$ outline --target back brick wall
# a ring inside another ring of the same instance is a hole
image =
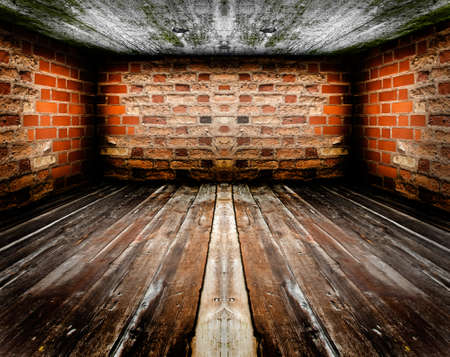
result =
[[[355,113],[353,131],[354,142],[352,149],[360,175],[367,177],[371,183],[389,190],[395,191],[410,198],[422,200],[448,210],[450,209],[450,38],[450,28],[442,27],[431,28],[389,43],[373,50],[359,61],[364,64],[354,89],[355,103]]]
[[[347,140],[351,111],[349,78],[339,64],[319,59],[293,60],[277,58],[194,57],[190,58],[163,58],[146,61],[133,61],[127,60],[101,65],[98,110],[103,120],[101,151],[106,166],[105,175],[127,179],[169,179],[189,177],[194,179],[227,181],[262,177],[278,179],[301,179],[317,177],[334,177],[342,175],[348,153]]]

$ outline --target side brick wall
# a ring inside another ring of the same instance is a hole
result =
[[[277,179],[301,179],[342,176],[348,154],[348,134],[351,113],[349,76],[339,64],[319,59],[298,59],[235,57],[206,57],[176,58],[172,57],[143,61],[124,60],[101,65],[99,88],[99,111],[103,121],[101,151],[106,167],[106,176],[137,180],[186,178],[226,181],[254,179],[260,177]]]
[[[358,62],[364,64],[354,86],[355,110],[353,130],[353,145],[352,149],[360,175],[368,177],[371,183],[389,190],[396,191],[408,197],[428,202],[445,209],[450,210],[450,29],[442,26],[430,28],[389,43],[373,50]]]
[[[2,24],[0,28],[0,210],[16,206],[39,199],[56,189],[60,189],[86,181],[89,170],[89,161],[94,161],[93,142],[94,128],[95,74],[82,52],[39,35],[25,31],[12,25]]]

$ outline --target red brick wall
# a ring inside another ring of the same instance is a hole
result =
[[[58,188],[82,182],[86,177],[88,154],[92,160],[92,139],[94,131],[92,114],[94,109],[95,85],[93,73],[82,57],[83,53],[42,36],[26,32],[19,28],[3,24],[0,28],[0,209],[16,206],[42,197]]]
[[[353,151],[362,175],[368,174],[371,182],[379,186],[396,191],[411,198],[417,198],[450,210],[450,52],[449,28],[438,28],[434,27],[389,43],[373,50],[359,61],[364,65],[354,88],[355,102],[355,112],[353,132],[354,143]]]
[[[211,180],[253,179],[262,176],[277,179],[297,179],[341,176],[348,152],[345,135],[348,131],[351,113],[349,80],[347,75],[338,64],[319,59],[243,58],[200,57],[196,58],[163,58],[146,61],[122,61],[101,65],[99,89],[99,109],[104,123],[101,153],[106,165],[106,175],[127,179],[173,179],[177,176]]]

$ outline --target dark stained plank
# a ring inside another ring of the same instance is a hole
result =
[[[297,197],[302,205],[307,205],[311,207],[313,212],[329,218],[343,229],[367,250],[392,267],[410,282],[416,285],[428,295],[433,304],[445,309],[450,305],[450,297],[448,293],[450,285],[450,278],[448,268],[448,256],[439,245],[428,243],[419,237],[395,226],[378,215],[373,214],[364,208],[321,186],[296,188],[301,197]],[[448,234],[443,230],[441,233],[444,237]],[[385,210],[384,215],[389,215],[389,210]],[[426,257],[434,258],[437,254],[437,258],[431,260]]]
[[[299,241],[282,226],[278,225],[266,216],[273,209],[266,206],[267,211],[262,214],[247,186],[236,186],[234,194],[236,216],[245,272],[248,286],[255,327],[261,339],[261,354],[269,356],[279,354],[285,356],[328,355],[339,355],[335,345],[319,320],[317,313],[303,294],[303,287],[291,266],[292,256],[296,261],[299,250],[303,250]],[[346,323],[341,314],[335,322],[344,329],[340,334],[347,337],[347,342],[364,340],[363,336],[358,336],[358,331],[352,331],[352,326],[345,327]],[[303,272],[305,277],[315,279],[314,266]],[[370,352],[370,348],[360,349],[356,344],[354,355],[361,355],[360,352]],[[321,292],[325,298],[329,290],[325,289]],[[334,311],[328,311],[335,315],[339,312],[332,307]],[[330,299],[326,303],[331,306]]]
[[[148,301],[148,306],[143,310],[133,326],[133,333],[126,338],[120,355],[127,356],[183,356],[189,350],[198,308],[206,262],[213,218],[216,186],[210,184],[201,186],[197,196],[189,209],[184,221],[166,254],[161,261],[160,266],[148,289],[155,292],[152,300]]]
[[[1,317],[2,325],[10,328],[11,332],[6,328],[2,330],[2,341],[1,352],[13,353],[30,355],[34,352],[39,352],[39,348],[50,350],[46,353],[58,355],[56,343],[49,346],[41,344],[46,340],[54,337],[53,332],[59,337],[57,330],[62,327],[61,323],[71,316],[72,310],[89,299],[109,292],[107,288],[108,279],[102,279],[109,270],[116,268],[126,270],[127,266],[125,258],[123,266],[117,263],[124,254],[139,245],[131,243],[142,233],[171,196],[175,188],[164,188],[153,195],[142,197],[142,204],[131,207],[133,210],[114,223],[109,222],[109,226],[106,231],[100,230],[92,235],[84,243],[83,249],[78,250],[65,261],[28,290],[25,295],[9,308]],[[117,276],[109,275],[109,278],[118,279],[122,277],[119,270]],[[133,262],[133,257],[129,257],[128,262]],[[91,223],[89,227],[95,227],[95,223]],[[77,323],[83,323],[81,318]],[[69,331],[64,331],[64,337]],[[98,219],[101,217],[93,216]]]
[[[99,190],[112,186],[105,183],[102,184],[88,185],[75,188],[65,192],[60,193],[56,195],[52,195],[41,200],[32,203],[24,207],[15,208],[2,212],[0,219],[0,232],[19,225],[37,217],[44,215],[53,210],[58,209],[66,204],[70,204],[79,199],[89,195]]]
[[[10,228],[0,231],[0,253],[6,252],[12,248],[16,249],[29,239],[43,231],[64,221],[98,202],[107,196],[113,194],[117,191],[125,189],[125,187],[105,186],[86,195],[54,208],[40,215],[31,218]]]
[[[60,325],[60,329],[64,331],[70,327],[74,331],[69,337],[58,331],[44,341],[44,345],[53,346],[58,353],[77,356],[102,356],[119,354],[128,338],[136,333],[135,325],[154,297],[161,292],[157,290],[163,282],[159,281],[152,284],[155,275],[161,267],[161,261],[165,257],[175,238],[197,193],[198,188],[181,186],[153,218],[138,223],[139,230],[133,229],[126,234],[130,240],[127,248],[109,268],[104,274],[101,280],[97,281],[85,295],[78,305]]]
[[[365,186],[343,184],[332,186],[336,188],[344,188],[350,191],[361,195],[366,199],[372,200],[384,205],[390,210],[395,210],[404,214],[406,214],[417,219],[421,222],[430,224],[443,230],[450,232],[450,212],[434,207],[416,200],[408,199],[402,196],[396,195],[377,188]]]
[[[108,194],[103,193],[95,200],[83,207],[81,211],[37,233],[1,254],[0,259],[0,298],[7,296],[13,296],[17,297],[36,282],[86,245],[91,235],[106,229],[119,218],[133,208],[141,199],[142,194],[154,191],[152,187],[137,189],[132,186],[117,189]]]
[[[419,238],[419,243],[428,246],[433,245],[449,254],[450,254],[450,216],[445,227],[443,224],[435,225],[419,219],[410,214],[401,211],[391,206],[384,203],[362,195],[344,186],[331,187],[323,186],[334,194],[346,199],[354,205],[356,205],[392,224],[403,229]]]
[[[347,280],[339,268],[339,263],[335,262],[321,250],[315,235],[310,233],[280,201],[266,185],[262,187],[252,187],[251,192],[272,234],[276,238],[290,269],[294,275],[298,286],[297,290],[303,294],[305,301],[316,321],[313,327],[317,339],[332,345],[335,356],[341,353],[358,356],[365,355],[375,355],[381,352],[387,354],[395,352],[402,356],[402,347],[397,348],[392,345],[396,339],[388,332],[381,337],[378,332],[378,327],[386,322],[372,307],[359,289],[351,282]],[[322,337],[318,337],[321,328],[323,330]]]
[[[447,351],[448,345],[447,341],[449,328],[448,320],[445,316],[445,311],[434,305],[427,295],[378,256],[374,254],[355,236],[347,233],[327,218],[316,213],[307,202],[291,192],[283,193],[279,186],[276,190],[284,204],[292,211],[299,222],[318,244],[328,257],[339,263],[340,268],[345,277],[359,287],[370,302],[389,324],[392,329],[394,339],[405,341],[402,349],[407,350],[409,354],[423,355],[426,353],[440,355]],[[330,280],[336,276],[329,276]]]

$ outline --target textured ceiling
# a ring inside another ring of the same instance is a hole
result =
[[[126,54],[327,54],[358,49],[376,44],[430,24],[450,18],[450,6],[447,0],[183,0],[0,0],[0,17],[8,21],[13,21],[58,39]]]

